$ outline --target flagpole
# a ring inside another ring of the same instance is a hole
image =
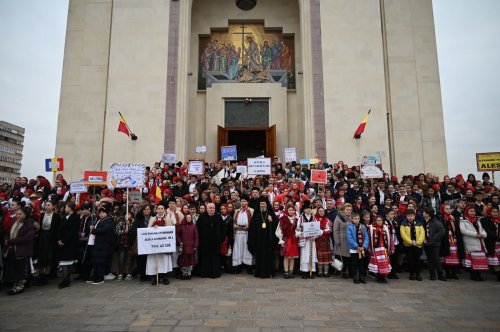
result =
[[[127,123],[125,119],[121,113],[122,112],[118,112],[120,116],[128,130],[130,134],[130,137],[133,133]]]

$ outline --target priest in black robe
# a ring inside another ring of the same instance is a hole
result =
[[[255,259],[255,277],[266,278],[272,278],[274,275],[274,269],[275,265],[274,261],[275,255],[275,249],[278,243],[278,239],[275,234],[279,222],[266,197],[261,197],[259,200],[259,207],[254,212],[250,224],[247,245],[248,243],[248,249]]]
[[[197,222],[197,227],[199,236],[198,259],[199,272],[201,277],[210,278],[217,278],[221,276],[221,270],[220,249],[223,238],[223,222],[221,216],[215,213],[215,206],[212,202],[207,205],[207,212],[200,216]]]

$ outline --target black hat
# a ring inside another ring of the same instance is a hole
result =
[[[248,202],[250,199],[248,195],[246,194],[242,194],[240,197],[240,201],[242,200],[246,200]]]
[[[101,205],[98,209],[98,212],[104,212],[108,214],[109,214],[109,206],[105,204]]]
[[[311,202],[308,200],[307,200],[303,202],[302,205],[302,210],[304,210],[310,208],[311,208]]]
[[[181,167],[183,163],[180,161],[174,165],[176,165],[176,166],[180,168]]]
[[[260,202],[258,203],[264,202],[268,203],[269,202],[268,198],[264,196],[260,196],[258,201]]]
[[[483,181],[486,177],[487,178],[489,179],[490,177],[488,173],[486,172],[484,172],[482,176]]]
[[[295,167],[297,165],[296,161],[292,161],[291,165],[293,166],[291,167]]]
[[[253,187],[251,191],[254,191],[255,190],[260,192],[260,188],[258,187]]]
[[[349,172],[351,173],[348,173],[346,177],[348,178],[346,179],[354,179],[356,178],[354,172]]]
[[[156,207],[161,206],[163,206],[166,210],[168,207],[168,205],[164,202],[166,201],[161,200],[163,201],[161,201],[158,203],[157,203]]]
[[[92,210],[92,208],[91,204],[83,204],[81,208],[83,209],[81,210]]]

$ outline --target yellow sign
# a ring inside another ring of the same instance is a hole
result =
[[[479,171],[500,171],[500,152],[495,152],[491,153],[476,153],[477,169]]]

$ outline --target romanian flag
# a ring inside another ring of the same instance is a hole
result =
[[[162,194],[161,189],[159,184],[156,185],[155,196],[155,203],[158,204],[162,199]]]
[[[118,132],[121,132],[125,134],[130,137],[131,133],[129,129],[128,125],[127,125],[125,120],[121,114],[122,113],[118,113],[120,114],[120,120],[118,128]]]
[[[355,139],[359,139],[361,138],[361,134],[364,132],[371,110],[369,110],[367,115],[365,117],[361,123],[358,127],[354,134],[353,138]]]

